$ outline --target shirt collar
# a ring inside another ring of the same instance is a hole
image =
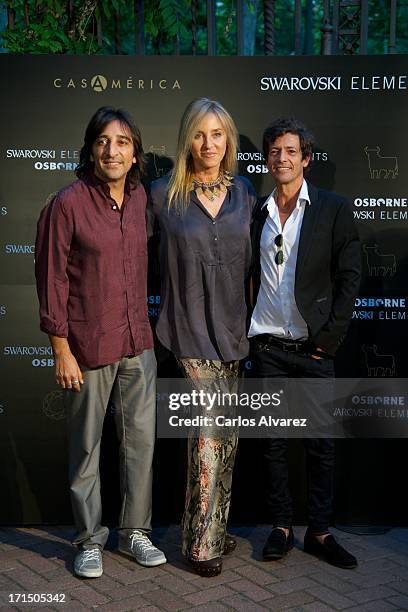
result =
[[[93,171],[89,171],[82,179],[90,185],[96,187],[100,187],[106,196],[110,197],[110,191],[107,183],[103,181],[96,176]],[[124,190],[126,195],[130,195],[131,191],[135,189],[137,185],[129,179],[127,175]]]
[[[311,202],[308,190],[307,183],[304,178],[303,181],[296,205],[298,209],[302,203],[311,205]],[[269,206],[270,203],[275,203],[276,187],[266,200],[262,206],[262,210],[265,206]]]

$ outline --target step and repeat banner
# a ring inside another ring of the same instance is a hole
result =
[[[260,150],[263,127],[279,116],[297,116],[315,135],[317,144],[309,179],[317,185],[347,196],[351,200],[362,243],[363,281],[354,310],[350,333],[335,363],[340,377],[407,377],[406,338],[408,258],[408,154],[406,144],[408,129],[408,73],[406,56],[255,58],[1,56],[0,63],[2,90],[2,132],[0,150],[0,482],[3,502],[0,508],[0,524],[71,522],[66,476],[65,416],[59,389],[54,384],[52,353],[46,335],[40,332],[34,276],[34,247],[37,218],[49,195],[75,179],[74,173],[87,122],[98,107],[109,104],[130,111],[141,129],[144,147],[149,159],[149,180],[162,176],[173,164],[179,120],[187,104],[194,98],[204,96],[219,100],[232,114],[240,132],[239,173],[250,178],[260,196],[269,193],[273,187]],[[339,446],[336,510],[345,521],[403,524],[408,515],[397,485],[407,453],[405,440],[344,440]],[[155,520],[177,520],[183,504],[185,448],[181,440],[159,440],[156,453]],[[235,472],[235,503],[231,509],[235,520],[261,520],[262,478],[253,445],[244,440]],[[106,488],[117,487],[113,448],[115,441],[109,426],[104,443]],[[161,304],[156,281],[152,281],[148,294],[149,314],[154,325]],[[161,376],[168,377],[175,373],[174,364],[161,350],[158,354]],[[394,398],[385,399],[384,418],[395,418]],[[293,490],[301,497],[305,481],[299,467]],[[397,418],[408,417],[408,406],[399,398]],[[366,408],[373,398],[357,397],[356,408]],[[292,461],[297,466],[300,451],[295,449]]]

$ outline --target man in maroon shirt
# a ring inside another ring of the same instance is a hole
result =
[[[146,535],[151,530],[151,503],[152,463],[155,433],[155,387],[156,365],[146,303],[147,261],[145,210],[146,195],[140,180],[144,166],[144,155],[139,131],[126,111],[103,106],[88,123],[76,173],[79,179],[56,194],[43,210],[39,219],[36,246],[36,276],[40,307],[41,329],[49,335],[54,354],[56,381],[65,391],[69,439],[69,472],[71,499],[77,533],[74,542],[79,548],[74,565],[75,574],[84,577],[99,577],[102,573],[102,551],[108,536],[108,529],[101,525],[101,506],[99,468],[100,445],[105,414],[109,401],[113,401],[120,448],[122,506],[119,521],[119,551],[132,557],[144,566],[155,566],[167,562],[164,554],[154,546]]]

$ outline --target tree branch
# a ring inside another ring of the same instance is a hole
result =
[[[78,32],[78,38],[84,40],[86,39],[85,33],[87,25],[95,10],[98,4],[98,0],[86,0],[77,19],[76,23],[76,27]]]

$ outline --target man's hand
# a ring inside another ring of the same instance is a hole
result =
[[[67,339],[50,335],[49,337],[52,345],[55,363],[55,374],[57,384],[63,389],[72,389],[79,392],[80,390],[80,385],[84,382],[81,370],[74,355],[71,352]]]

